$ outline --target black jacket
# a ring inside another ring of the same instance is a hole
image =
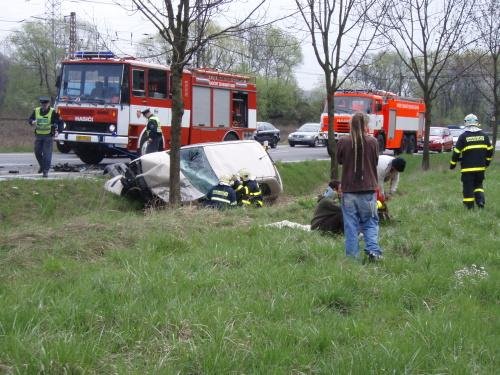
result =
[[[459,160],[461,163],[461,172],[463,173],[484,171],[489,165],[492,159],[493,151],[493,147],[487,135],[483,131],[479,130],[471,131],[472,130],[467,130],[460,135],[453,151],[450,163],[450,168],[453,169]]]

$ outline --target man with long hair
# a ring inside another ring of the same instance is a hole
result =
[[[342,168],[341,188],[342,192],[342,209],[344,225],[345,244],[346,256],[358,258],[359,254],[358,231],[362,231],[365,244],[365,253],[371,261],[381,260],[382,252],[378,242],[379,224],[376,193],[378,182],[377,176],[378,150],[378,144],[375,138],[367,134],[369,117],[359,112],[352,116],[350,127],[350,135],[339,139],[337,147],[337,159]]]

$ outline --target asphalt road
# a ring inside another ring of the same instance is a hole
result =
[[[33,153],[0,153],[0,180],[16,178],[41,178],[41,175],[36,173],[38,168],[38,164]],[[94,176],[97,174],[101,174],[106,166],[115,163],[125,163],[131,160],[127,158],[111,158],[105,159],[97,166],[89,166],[81,162],[77,156],[72,153],[64,154],[54,152],[51,166],[62,165],[66,164],[79,172],[49,171],[49,177],[56,178],[66,177],[75,178],[89,176]],[[290,147],[281,143],[276,149],[269,149],[269,154],[274,161],[291,162],[296,162],[308,160],[328,160],[329,158],[325,147],[319,147],[313,148],[305,146],[300,146]],[[496,150],[500,150],[500,141],[497,141]]]
[[[70,177],[81,177],[101,174],[106,166],[115,163],[125,163],[131,160],[127,158],[109,158],[105,159],[97,166],[89,166],[81,162],[79,158],[73,153],[65,154],[54,152],[52,159],[52,166],[64,165],[75,171],[49,171],[49,177],[53,178]],[[0,180],[19,178],[41,178],[40,174],[36,173],[38,168],[38,164],[33,153],[0,153]],[[274,161],[295,162],[309,160],[320,160],[329,158],[325,147],[312,148],[307,146],[303,147],[296,146],[292,148],[287,145],[278,145],[277,149],[269,149],[269,154]]]

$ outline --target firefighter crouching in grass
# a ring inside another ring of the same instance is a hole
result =
[[[53,137],[58,130],[62,128],[62,121],[61,121],[58,113],[50,105],[50,97],[39,97],[40,106],[35,108],[28,120],[30,125],[35,127],[35,135],[34,152],[39,165],[38,173],[43,173],[44,178],[48,177],[48,172],[51,166],[53,142]]]
[[[245,169],[241,169],[237,174],[233,175],[232,180],[232,186],[236,192],[238,205],[243,206],[248,206],[252,205],[256,207],[263,207],[263,197],[262,192],[258,183],[255,178],[251,175],[249,171]]]
[[[231,186],[231,177],[224,175],[219,178],[219,183],[211,188],[206,197],[205,206],[208,207],[220,209],[224,209],[236,206],[236,194],[234,190]]]
[[[317,230],[329,234],[339,234],[343,233],[343,218],[340,203],[339,189],[340,185],[339,181],[333,180],[328,184],[328,187],[324,193],[318,197],[317,203],[311,222],[311,230]]]
[[[473,114],[469,114],[464,118],[465,130],[459,137],[453,151],[450,163],[450,169],[454,169],[459,161],[461,162],[461,179],[463,187],[463,204],[469,209],[474,209],[474,201],[479,208],[484,208],[485,200],[483,185],[483,181],[485,177],[485,171],[492,159],[493,151],[493,147],[490,142],[489,138],[480,128],[477,116]]]

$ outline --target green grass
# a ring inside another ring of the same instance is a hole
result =
[[[459,172],[446,170],[450,155],[431,154],[432,171],[420,171],[420,156],[410,156],[396,196],[388,204],[394,221],[381,227],[381,244],[385,251],[384,263],[367,266],[344,258],[342,238],[288,229],[272,229],[261,225],[284,219],[309,224],[317,194],[325,188],[328,177],[328,162],[279,164],[286,192],[276,205],[262,209],[216,212],[187,206],[176,210],[142,211],[137,205],[103,191],[103,180],[59,181],[10,181],[0,183],[0,303],[0,373],[151,373],[242,374],[421,373],[429,374],[496,373],[499,367],[499,283],[500,163],[497,159],[488,171],[485,184],[487,209],[469,212],[462,208]],[[481,266],[488,275],[474,274],[457,278],[460,270],[472,271]]]

